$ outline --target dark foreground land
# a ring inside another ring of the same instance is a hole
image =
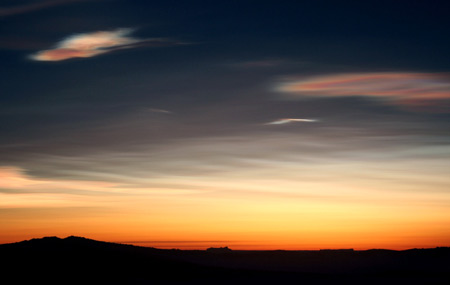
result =
[[[344,250],[310,251],[234,251],[220,250],[198,251],[165,250],[102,242],[78,237],[70,237],[63,239],[55,237],[49,237],[16,243],[0,245],[0,257],[2,261],[0,283],[5,284],[384,284],[450,284],[450,248],[416,249],[402,251],[380,250],[356,251]]]

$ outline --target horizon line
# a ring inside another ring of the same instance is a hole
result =
[[[134,246],[164,250],[173,250],[171,249],[190,251],[192,250],[205,251],[209,248],[220,248],[227,247],[233,251],[361,251],[380,250],[395,251],[422,250],[433,249],[446,248],[450,248],[450,245],[446,246],[417,247],[414,247],[402,249],[380,248],[376,248],[356,249],[351,247],[341,248],[329,248],[307,249],[285,249],[281,248],[267,249],[234,249],[229,245],[205,246],[203,250],[203,248],[188,249],[175,248],[164,248],[149,246],[134,245],[133,243],[152,243],[150,242],[159,243],[166,243],[168,244],[180,242],[192,243],[211,242],[226,242],[231,243],[234,241],[210,241],[206,240],[198,241],[134,241],[107,241],[72,235],[70,235],[63,238],[56,236],[42,236],[44,237],[26,239],[13,242],[1,243],[0,244],[1,245],[15,244],[35,240],[41,240],[51,238],[55,238],[60,240],[64,240],[70,238],[76,238],[100,242]]]

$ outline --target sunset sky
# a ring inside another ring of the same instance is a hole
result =
[[[164,248],[203,249],[212,246],[228,246],[233,249],[263,249],[382,248],[397,249],[450,246],[450,5],[447,0],[333,1],[253,1],[35,0],[1,0],[0,14],[0,244],[38,237],[75,235],[101,240]]]

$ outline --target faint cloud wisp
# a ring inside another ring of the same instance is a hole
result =
[[[64,190],[70,190],[101,191],[116,191],[117,184],[101,181],[80,181],[70,180],[40,179],[29,176],[25,173],[25,170],[17,167],[6,167],[2,166],[0,169],[0,189],[11,189],[19,190],[19,192],[32,192],[37,193],[44,191],[58,190],[58,192],[64,192]]]
[[[24,168],[12,166],[0,166],[0,208],[29,207],[27,206],[40,207],[49,207],[75,205],[96,205],[103,202],[109,197],[113,199],[114,196],[128,197],[135,196],[144,197],[147,195],[153,196],[184,195],[201,192],[201,190],[197,190],[183,189],[179,187],[156,187],[146,180],[137,182],[133,181],[113,182],[95,179],[93,180],[85,179],[81,180],[75,179],[42,178],[29,175]]]
[[[97,0],[48,0],[46,1],[41,1],[33,3],[21,5],[10,7],[0,7],[0,17],[12,16],[17,15],[28,13],[43,9],[52,7],[65,5],[78,2],[99,1]]]
[[[155,108],[148,108],[148,111],[156,113],[171,114],[174,112],[168,110]]]

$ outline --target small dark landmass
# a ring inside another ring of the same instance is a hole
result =
[[[217,248],[211,247],[206,250],[206,251],[216,253],[227,253],[233,251],[230,248],[226,247],[221,247]]]
[[[205,251],[195,250],[166,250],[105,242],[72,236],[65,238],[49,237],[8,244],[0,245],[0,256],[3,262],[1,278],[13,284],[236,284],[450,284],[450,248],[416,249],[402,251],[380,250],[355,251],[350,249],[340,250],[298,251],[235,251],[228,248],[211,248]]]

